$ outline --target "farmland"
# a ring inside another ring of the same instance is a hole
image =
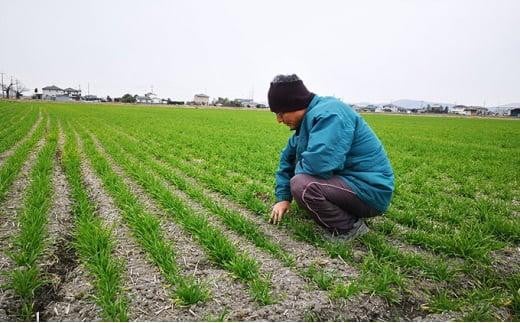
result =
[[[396,190],[390,209],[381,217],[368,220],[370,233],[352,242],[331,241],[295,206],[278,226],[269,225],[266,218],[274,201],[273,188],[279,154],[290,134],[286,127],[277,124],[273,115],[262,111],[168,108],[100,105],[0,102],[0,320],[14,321],[35,319],[56,321],[99,320],[119,321],[198,320],[520,320],[520,121],[472,118],[374,115],[364,116],[384,144],[396,173]]]

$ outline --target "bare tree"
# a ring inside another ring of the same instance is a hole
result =
[[[11,90],[12,91],[15,84],[13,82],[11,78],[11,81],[7,84],[2,84],[2,94],[5,93],[7,99],[9,99],[10,95]]]
[[[10,81],[6,82],[4,81],[6,81],[4,77],[5,73],[1,73],[1,77],[0,88],[2,97],[5,98],[10,99],[8,98],[14,97],[18,99],[22,97],[23,93],[29,90],[19,79],[15,79],[14,75],[9,77]]]
[[[3,83],[5,73],[1,72],[0,73],[0,89],[2,97],[3,99],[4,97],[4,81]]]
[[[29,90],[29,89],[24,86],[23,83],[21,83],[17,78],[16,83],[15,94],[17,99],[19,99],[23,94],[23,92],[25,92]]]

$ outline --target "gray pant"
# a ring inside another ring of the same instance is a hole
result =
[[[305,174],[298,174],[293,177],[290,182],[292,196],[301,208],[305,209],[317,223],[332,233],[346,233],[351,229],[354,223],[360,218],[378,216],[380,212],[362,202],[341,177],[335,176],[327,180],[315,177]]]

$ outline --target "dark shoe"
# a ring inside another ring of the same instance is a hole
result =
[[[352,240],[369,232],[369,229],[364,220],[365,219],[359,218],[353,225],[352,229],[344,233],[337,233],[329,236],[330,241],[331,240],[348,241]]]

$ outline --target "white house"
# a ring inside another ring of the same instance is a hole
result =
[[[45,99],[52,100],[61,101],[80,100],[81,96],[81,90],[78,90],[71,88],[62,89],[54,85],[50,86],[44,87],[42,89],[42,98]]]
[[[242,107],[255,108],[258,106],[259,106],[263,105],[259,103],[253,101],[253,99],[236,99],[234,100],[240,102],[240,103]]]
[[[465,110],[467,107],[463,105],[455,105],[449,109],[449,113],[457,114],[462,115],[466,115],[466,111]]]
[[[136,103],[147,104],[151,104],[153,103],[152,99],[147,96],[137,96],[136,99]]]
[[[64,90],[54,85],[50,86],[44,87],[42,89],[43,95],[42,95],[44,99],[47,98],[47,99],[54,98],[57,96],[59,96],[65,94]]]
[[[204,94],[196,94],[194,97],[194,103],[198,105],[208,105],[209,101],[209,96],[208,96]]]
[[[390,112],[395,113],[399,111],[399,107],[393,104],[386,104],[382,106],[383,112]]]
[[[81,97],[81,90],[77,90],[69,87],[63,90],[66,95],[72,99],[77,100],[79,100]]]
[[[375,112],[377,108],[377,106],[370,104],[365,106],[357,105],[352,105],[352,106],[356,111],[361,112]]]
[[[474,106],[469,107],[465,108],[465,111],[466,115],[472,115],[470,116],[479,115],[486,115],[488,111],[488,109],[484,107]]]
[[[136,99],[136,103],[147,104],[162,104],[163,102],[162,103],[163,100],[157,97],[157,95],[151,92],[149,92],[144,95],[145,96],[137,96]]]
[[[161,104],[162,102],[162,100],[161,99],[157,97],[157,95],[151,92],[148,93],[147,94],[146,92],[145,97],[152,101],[149,103],[156,104]]]
[[[51,98],[56,101],[63,102],[72,101],[73,99],[67,95],[65,94],[61,94],[63,95],[58,95]]]

